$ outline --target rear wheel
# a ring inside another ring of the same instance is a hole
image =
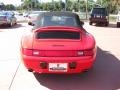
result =
[[[32,25],[32,23],[30,22],[28,22],[28,25]]]
[[[13,25],[13,23],[11,22],[7,25],[10,27],[14,26]]]
[[[108,26],[109,23],[107,22],[106,21],[105,26]]]
[[[89,22],[89,25],[92,25],[92,22]]]
[[[120,27],[120,23],[118,21],[117,23],[117,27]]]
[[[14,25],[18,24],[17,23],[16,20]]]

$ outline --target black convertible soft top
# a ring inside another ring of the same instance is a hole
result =
[[[66,16],[74,18],[76,22],[76,27],[82,27],[82,24],[80,20],[78,15],[76,13],[68,12],[45,12],[41,14],[40,14],[37,19],[36,23],[34,27],[34,29],[41,27],[43,27],[43,25],[41,23],[42,18],[52,16]]]

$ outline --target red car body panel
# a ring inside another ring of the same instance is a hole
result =
[[[82,28],[62,26],[57,26],[53,27],[49,26],[50,27],[42,27],[33,31],[27,35],[24,36],[22,40],[21,47],[21,53],[22,59],[24,63],[24,64],[28,70],[31,70],[40,73],[77,73],[82,72],[91,68],[92,67],[95,60],[96,54],[96,44],[94,38],[91,34],[88,33],[83,30],[82,29]],[[35,33],[39,32],[52,31],[57,31],[55,30],[62,31],[66,31],[79,32],[80,34],[80,39],[75,40],[71,39],[36,39],[35,37]],[[66,66],[66,71],[62,70],[56,70],[50,71],[49,68],[51,63],[59,66],[59,64],[65,64]],[[41,63],[44,62],[46,63],[46,68],[41,68],[40,63]],[[70,65],[72,63],[74,63],[75,61],[75,68],[71,68]],[[79,56],[78,54],[79,51]]]

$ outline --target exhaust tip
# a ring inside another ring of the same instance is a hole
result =
[[[29,72],[33,72],[33,69],[28,69]]]

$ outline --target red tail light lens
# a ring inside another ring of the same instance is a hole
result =
[[[85,50],[84,53],[85,56],[92,56],[94,53],[93,49],[89,49],[91,50]]]
[[[31,49],[22,49],[22,52],[24,55],[31,56],[33,55],[33,50]]]
[[[40,55],[40,51],[39,50],[27,49],[22,49],[22,53],[25,55],[30,56],[39,56]]]

